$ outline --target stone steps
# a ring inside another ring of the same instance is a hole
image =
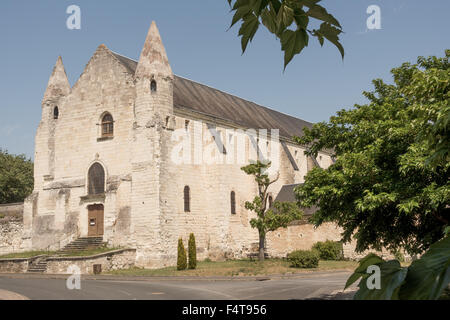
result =
[[[27,272],[32,273],[45,273],[47,269],[47,263],[46,258],[39,258],[34,261],[30,263],[29,263],[28,267]]]
[[[65,246],[62,250],[63,251],[77,251],[95,248],[97,248],[105,245],[103,241],[103,237],[85,237],[83,238],[79,238]]]
[[[98,248],[104,246],[103,237],[86,237],[84,238],[79,238],[65,246],[61,251],[63,252],[78,251],[82,251],[82,250]],[[41,257],[29,262],[27,272],[32,273],[45,273],[47,269],[47,260],[46,262],[47,257]]]

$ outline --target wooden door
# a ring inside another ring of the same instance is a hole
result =
[[[102,205],[92,205],[88,207],[88,236],[90,237],[94,237],[103,236],[104,232],[104,206]]]

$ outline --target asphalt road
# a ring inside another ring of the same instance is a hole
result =
[[[84,279],[81,276],[81,290],[69,290],[66,286],[66,278],[54,279],[50,277],[36,277],[0,275],[0,295],[3,291],[3,299],[15,299],[19,297],[35,300],[277,300],[300,299],[326,299],[332,297],[337,297],[330,295],[343,290],[345,283],[349,276],[350,272],[335,272],[331,273],[310,273],[288,278],[267,278],[263,281],[259,280],[197,280],[187,279],[183,280],[153,279],[136,279],[132,281],[119,279],[99,280]],[[351,297],[347,294],[338,297],[347,299]]]

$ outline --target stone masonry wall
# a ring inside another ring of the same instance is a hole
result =
[[[22,241],[23,227],[23,203],[19,204],[5,205],[0,205],[0,255],[23,251]]]
[[[102,272],[113,271],[111,270],[127,269],[132,267],[135,265],[136,255],[136,251],[131,249],[126,250],[120,250],[113,252],[98,255],[90,257],[52,257],[47,259],[47,269],[46,273],[51,274],[68,274],[69,267],[76,266],[80,269],[81,274],[92,274],[93,272],[94,265],[101,265]]]

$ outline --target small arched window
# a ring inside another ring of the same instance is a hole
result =
[[[269,195],[268,200],[269,204],[269,208],[271,208],[273,204],[273,199],[272,195]]]
[[[112,137],[114,133],[114,123],[112,115],[108,113],[107,113],[103,116],[101,125],[102,129],[102,137]]]
[[[105,191],[105,172],[102,165],[98,163],[94,163],[90,168],[88,172],[88,194],[91,195],[103,194]]]
[[[155,80],[152,80],[150,86],[152,94],[153,92],[154,94],[157,90],[157,84]]]
[[[59,110],[57,106],[55,106],[53,112],[53,119],[55,119],[55,120],[59,118]]]
[[[184,189],[184,212],[190,212],[190,188],[189,186],[185,186]]]
[[[231,191],[230,196],[231,212],[231,214],[236,214],[236,201],[235,192],[233,191]]]

